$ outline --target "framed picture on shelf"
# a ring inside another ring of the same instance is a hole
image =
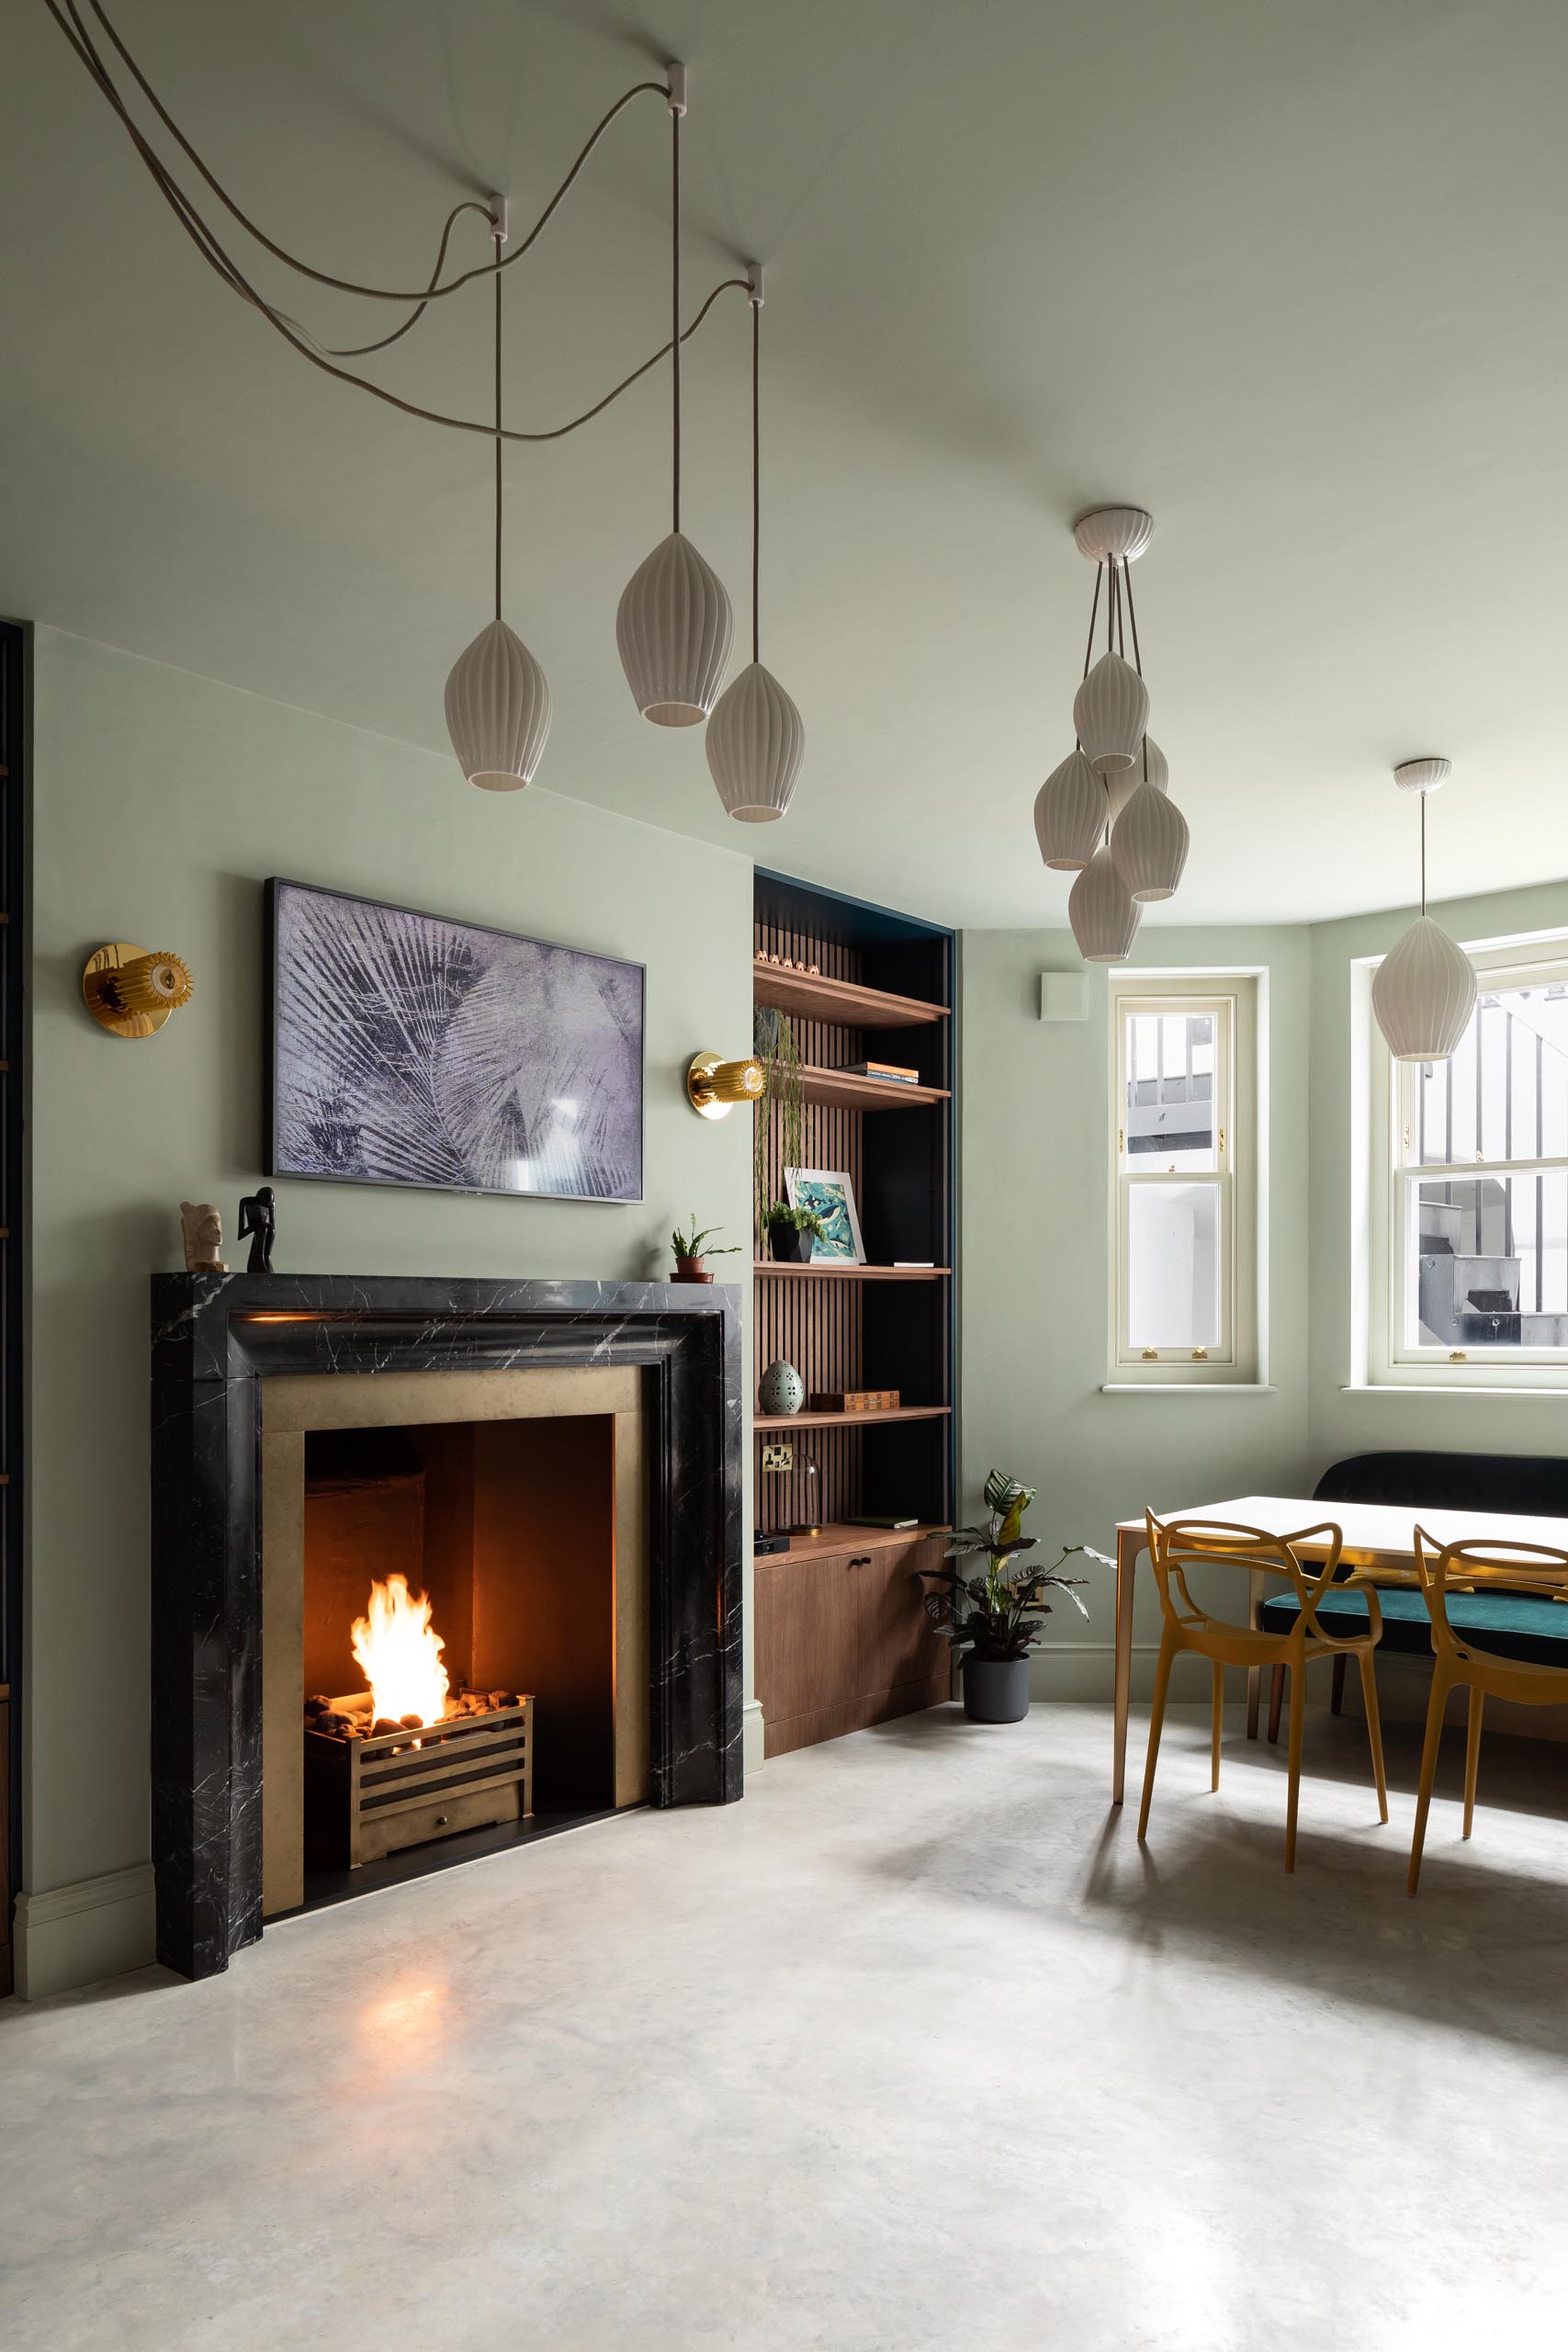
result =
[[[643,1198],[644,967],[617,958],[274,877],[269,883],[267,1168],[272,1174],[342,1182],[630,1204]]]
[[[789,1167],[784,1170],[787,1199],[792,1207],[810,1209],[822,1218],[826,1236],[813,1238],[812,1262],[847,1261],[863,1264],[866,1261],[858,1218],[852,1181],[848,1172]]]

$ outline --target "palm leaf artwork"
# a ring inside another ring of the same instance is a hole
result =
[[[275,1172],[446,1188],[629,1201],[642,1197],[642,970],[634,964],[282,882],[276,887]]]

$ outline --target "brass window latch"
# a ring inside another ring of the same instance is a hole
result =
[[[1151,1362],[1158,1360],[1158,1351],[1152,1347],[1145,1347],[1141,1352],[1141,1361]]]
[[[1464,1351],[1456,1350],[1450,1351],[1448,1359],[1450,1363],[1463,1363],[1468,1360]]]
[[[1208,1362],[1208,1351],[1206,1347],[1200,1346],[1194,1348],[1191,1351],[1191,1360],[1195,1362]]]

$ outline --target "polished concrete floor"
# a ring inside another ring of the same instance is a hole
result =
[[[1205,1729],[1190,1715],[1168,1729],[1148,1849],[1108,1805],[1108,1712],[1038,1707],[1024,1726],[981,1730],[947,1709],[771,1764],[740,1807],[622,1819],[278,1928],[221,1978],[191,1987],[156,1972],[38,2007],[0,2009],[0,2340],[10,2352],[186,2352],[186,2347],[611,2347],[1104,2352],[1380,2352],[1566,2340],[1568,2245],[1558,2212],[1568,2161],[1568,1755],[1489,1742],[1477,1838],[1460,1845],[1455,1735],[1417,1903],[1404,1894],[1415,1749],[1396,1734],[1393,1824],[1378,1827],[1358,1724],[1312,1718],[1298,1873],[1282,1874],[1280,1752],[1229,1737],[1221,1793],[1209,1794]]]

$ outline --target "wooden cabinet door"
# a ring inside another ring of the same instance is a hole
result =
[[[916,1574],[917,1567],[940,1564],[945,1545],[945,1541],[921,1541],[852,1555],[849,1575],[855,1626],[855,1688],[857,1694],[872,1694],[936,1680],[945,1672],[947,1645],[932,1626],[924,1607],[924,1588]]]
[[[781,1722],[830,1708],[854,1694],[857,1653],[854,1579],[862,1571],[850,1571],[846,1554],[793,1560],[787,1555],[754,1563],[755,1662],[756,1692],[767,1720]]]

